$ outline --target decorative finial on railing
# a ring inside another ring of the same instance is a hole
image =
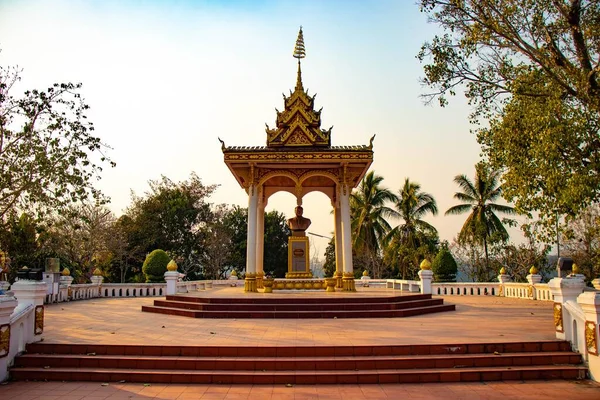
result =
[[[301,75],[301,69],[300,60],[306,57],[306,55],[303,35],[302,26],[300,28],[296,42],[294,50],[293,57],[298,59],[298,68],[297,77],[296,90],[303,90]]]

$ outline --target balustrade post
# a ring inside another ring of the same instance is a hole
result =
[[[10,351],[11,337],[11,332],[10,317],[17,305],[17,301],[14,297],[7,295],[0,295],[0,382],[5,381],[8,377],[8,369],[11,359]]]
[[[431,263],[425,258],[420,265],[420,270],[418,273],[420,280],[421,294],[432,294],[432,285],[433,273],[431,269]]]
[[[536,267],[532,266],[529,271],[529,273],[526,277],[527,280],[530,286],[528,288],[528,293],[530,298],[534,300],[537,300],[537,295],[535,289],[535,285],[541,282],[542,278],[542,276],[538,274],[538,271]]]
[[[565,309],[565,302],[577,302],[577,296],[581,294],[585,288],[585,284],[584,280],[578,277],[568,277],[564,278],[554,278],[547,284],[554,298],[554,321],[557,339],[573,341],[574,339],[573,325],[569,314]]]
[[[32,328],[33,335],[26,338],[26,342],[29,343],[35,342],[41,340],[41,336],[44,328],[44,301],[48,288],[48,284],[42,281],[26,280],[18,280],[11,287],[12,292],[17,300],[19,305],[31,305],[35,308],[29,323],[32,324]]]
[[[596,381],[600,381],[600,359],[598,345],[599,345],[600,301],[600,292],[584,292],[577,297],[577,301],[584,313],[585,317],[585,327],[577,327],[583,330],[581,337],[585,339],[585,346],[589,372],[592,379]]]

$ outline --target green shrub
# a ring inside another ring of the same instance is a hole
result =
[[[153,283],[164,282],[164,274],[167,270],[167,265],[171,259],[165,251],[158,249],[151,252],[146,258],[143,264],[142,270],[146,278],[146,283]]]
[[[449,250],[443,247],[442,248],[437,255],[434,260],[432,266],[432,270],[434,274],[434,280],[437,282],[453,282],[456,280],[457,268],[457,264]]]

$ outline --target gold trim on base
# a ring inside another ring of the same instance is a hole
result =
[[[4,325],[0,325],[0,358],[2,358],[8,356],[10,349],[10,324],[2,324]]]
[[[245,282],[244,291],[247,292],[258,292],[257,287],[256,277],[256,273],[247,273],[245,278]]]
[[[342,289],[343,287],[343,275],[341,271],[336,271],[333,276],[336,280],[336,288],[338,288]]]
[[[344,272],[343,275],[343,291],[352,292],[356,292],[354,274],[350,272]]]
[[[39,305],[35,307],[34,333],[35,335],[39,335],[43,333],[44,325],[44,307],[43,305]]]
[[[285,278],[288,279],[308,279],[313,278],[313,276],[312,272],[289,272],[285,274]]]
[[[256,275],[256,285],[258,289],[262,289],[264,288],[263,283],[264,276],[264,272],[257,272]]]

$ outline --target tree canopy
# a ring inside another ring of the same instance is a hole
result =
[[[455,193],[454,198],[463,203],[451,207],[446,211],[445,215],[469,214],[462,227],[458,237],[459,242],[470,242],[483,246],[485,254],[486,265],[489,269],[489,259],[488,246],[491,242],[508,240],[509,236],[503,223],[495,213],[514,214],[514,209],[509,206],[493,203],[501,197],[502,189],[499,184],[500,176],[499,172],[492,170],[483,163],[478,163],[476,167],[475,179],[472,181],[464,175],[455,176],[454,180],[461,190]]]
[[[0,68],[0,224],[4,223],[6,215],[10,212],[19,214],[25,210],[36,218],[47,210],[60,211],[75,202],[92,198],[98,201],[104,201],[103,195],[92,185],[100,176],[103,164],[115,165],[104,153],[106,147],[94,134],[94,126],[87,118],[88,105],[84,102],[80,92],[82,85],[70,83],[53,84],[45,90],[26,90],[22,96],[13,96],[20,78],[18,68]]]
[[[504,192],[507,200],[514,201],[518,211],[539,211],[550,226],[556,214],[573,216],[600,196],[600,77],[600,8],[595,0],[460,0],[421,0],[420,5],[431,21],[443,28],[444,32],[423,45],[418,57],[424,63],[424,83],[434,90],[426,95],[427,100],[438,99],[442,106],[462,87],[473,109],[471,119],[484,153],[495,168],[504,171]]]

